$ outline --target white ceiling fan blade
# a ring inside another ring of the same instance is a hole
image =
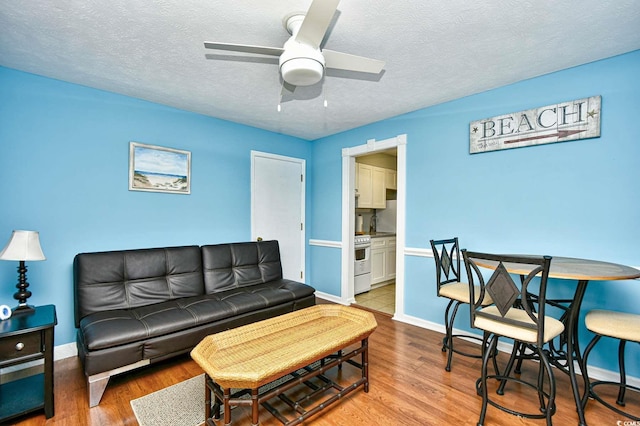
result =
[[[314,0],[310,6],[300,27],[296,36],[296,41],[303,43],[308,44],[317,49],[322,41],[336,11],[340,0]]]
[[[228,43],[208,42],[204,43],[205,48],[209,49],[213,49],[239,52],[257,54],[267,55],[274,56],[280,56],[284,52],[284,48],[269,47],[252,45],[236,44]]]
[[[326,68],[345,70],[377,74],[381,72],[385,64],[385,61],[334,51],[325,49],[321,51],[325,59],[325,64]]]

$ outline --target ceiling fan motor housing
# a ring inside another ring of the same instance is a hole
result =
[[[280,55],[279,64],[282,77],[287,83],[297,86],[307,86],[315,84],[321,80],[324,73],[325,61],[321,51],[308,45],[298,42],[292,37],[284,44],[284,52]]]

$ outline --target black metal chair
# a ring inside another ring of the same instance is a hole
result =
[[[585,318],[586,329],[596,334],[586,348],[584,354],[581,369],[587,386],[581,403],[585,408],[589,398],[592,397],[611,410],[623,416],[639,422],[640,418],[637,409],[635,414],[621,409],[608,402],[595,391],[595,387],[603,385],[618,387],[618,394],[615,402],[618,407],[625,407],[625,397],[627,389],[636,393],[640,392],[640,388],[627,384],[625,366],[625,348],[627,341],[640,343],[640,315],[635,314],[601,310],[589,311]],[[594,347],[602,337],[609,337],[619,340],[618,354],[620,382],[606,381],[590,381],[588,375],[588,367],[587,363],[588,357]]]
[[[472,300],[482,300],[486,294],[491,296],[493,303],[487,306],[477,302],[471,303],[471,327],[482,330],[485,341],[481,374],[476,384],[476,390],[483,400],[478,426],[482,426],[485,420],[488,404],[519,417],[545,419],[548,425],[552,424],[551,418],[555,411],[555,380],[552,368],[543,347],[547,342],[561,334],[565,330],[561,321],[545,315],[545,303],[547,282],[551,257],[499,255],[462,250]],[[490,356],[496,349],[499,337],[506,337],[514,340],[514,346],[523,343],[534,349],[539,360],[537,382],[532,383],[510,375],[517,354],[514,350],[503,373],[488,375],[488,361]],[[490,398],[487,386],[488,379],[496,379],[502,383],[496,393],[501,395],[505,382],[516,382],[536,390],[540,411],[535,413],[521,411],[504,406],[495,399]],[[487,266],[492,264],[495,270],[486,282],[478,263]],[[517,270],[522,279],[514,281],[507,269]],[[536,295],[536,310],[532,305],[531,299],[527,297],[528,292]],[[545,390],[545,376],[548,382],[548,390]]]
[[[436,274],[437,296],[450,299],[445,311],[445,336],[443,340],[442,352],[449,351],[445,371],[451,371],[452,356],[454,352],[464,356],[476,358],[481,358],[482,354],[472,354],[454,348],[454,343],[453,338],[463,336],[453,334],[453,326],[456,315],[461,304],[469,304],[470,296],[468,283],[460,281],[460,271],[461,259],[459,249],[458,238],[439,240],[430,240],[436,265]],[[465,335],[464,337],[479,340],[477,337]]]

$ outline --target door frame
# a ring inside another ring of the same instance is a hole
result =
[[[404,302],[405,270],[404,253],[406,242],[406,153],[407,135],[402,134],[395,137],[378,141],[374,139],[367,140],[367,144],[342,149],[342,227],[341,280],[341,298],[349,304],[355,302],[354,287],[354,246],[355,224],[355,158],[360,155],[369,154],[394,148],[397,148],[397,185],[396,254],[396,281],[395,312],[394,317],[404,317]]]
[[[258,236],[256,235],[254,210],[255,204],[255,190],[254,186],[255,174],[255,159],[259,157],[276,160],[291,162],[299,164],[301,169],[302,181],[300,197],[301,197],[301,205],[300,205],[302,228],[300,235],[299,245],[301,256],[301,264],[300,266],[303,277],[302,282],[306,282],[306,248],[305,244],[306,240],[306,213],[305,209],[306,205],[306,160],[298,158],[258,151],[251,150],[251,240],[255,240]]]

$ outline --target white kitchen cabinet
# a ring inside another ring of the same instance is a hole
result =
[[[371,249],[371,285],[386,281],[387,254],[386,249],[381,249],[375,250]]]
[[[395,279],[396,273],[396,237],[388,237],[387,247],[386,266],[386,276],[387,280]]]
[[[357,208],[369,208],[372,204],[372,187],[373,181],[372,174],[372,170],[370,166],[357,163],[356,166],[356,186],[359,196],[357,202]]]
[[[357,208],[365,208],[384,209],[386,206],[386,188],[385,184],[386,178],[386,169],[365,164],[357,163],[357,174],[356,178],[358,194]]]
[[[386,189],[397,190],[397,171],[395,170],[389,169],[385,169],[385,185]]]
[[[386,198],[385,175],[385,169],[374,167],[372,173],[373,180],[372,189],[372,208],[378,209],[382,209],[386,208]]]
[[[388,237],[375,237],[371,239],[371,283],[372,285],[395,279],[396,271],[396,236],[390,236]]]

